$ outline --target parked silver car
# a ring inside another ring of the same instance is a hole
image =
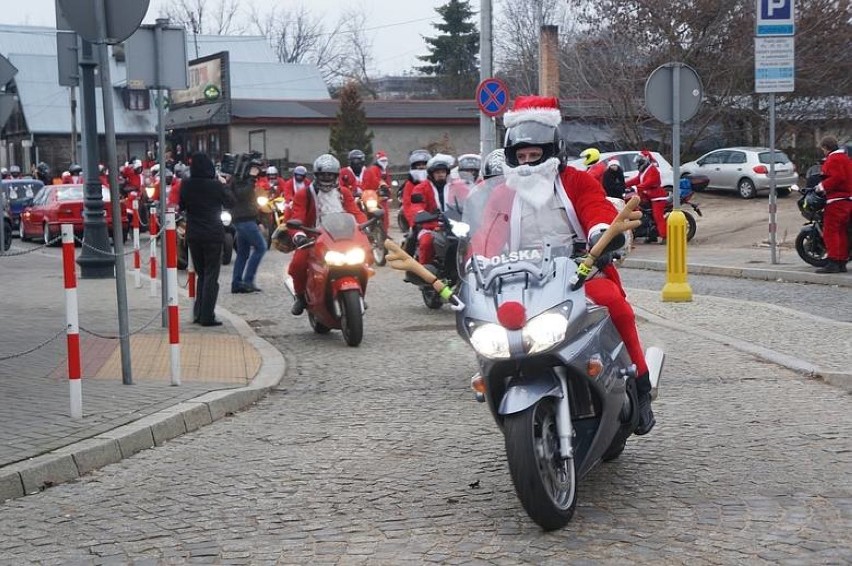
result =
[[[694,161],[684,163],[681,168],[681,174],[697,174],[709,177],[708,189],[717,189],[736,190],[740,196],[747,199],[754,198],[759,191],[768,191],[770,187],[769,167],[771,156],[769,148],[755,147],[734,147],[715,150],[706,154]],[[775,168],[777,195],[786,196],[790,194],[790,187],[798,182],[798,176],[795,166],[784,152],[775,150]]]
[[[638,175],[639,171],[635,160],[640,151],[617,151],[601,153],[600,160],[605,162],[611,159],[617,159],[620,163],[626,180]],[[661,178],[661,184],[670,190],[673,185],[673,170],[671,165],[667,159],[657,152],[651,152],[659,167]],[[568,165],[581,170],[587,169],[583,164],[583,158],[568,161]]]

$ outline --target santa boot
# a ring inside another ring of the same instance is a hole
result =
[[[655,424],[655,418],[651,406],[651,385],[648,372],[638,376],[636,383],[637,387],[637,408],[639,416],[639,422],[634,432],[637,435],[644,435],[650,432]]]

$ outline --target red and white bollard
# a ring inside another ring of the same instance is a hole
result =
[[[149,297],[157,297],[158,282],[157,263],[157,240],[159,237],[159,230],[155,208],[151,206],[149,216],[149,263],[150,289]]]
[[[168,303],[168,318],[170,353],[171,385],[180,385],[181,378],[179,332],[178,284],[177,279],[177,240],[175,214],[172,210],[166,213],[166,236],[165,240],[166,248],[166,279]]]
[[[133,254],[135,281],[135,288],[142,288],[141,271],[140,233],[140,219],[138,206],[139,206],[138,200],[132,199],[132,214]]]
[[[78,313],[78,306],[74,239],[73,226],[69,224],[63,224],[61,228],[64,283],[66,302],[66,332],[68,367],[70,390],[70,407],[71,417],[75,419],[82,419],[82,399],[81,376],[82,378]]]

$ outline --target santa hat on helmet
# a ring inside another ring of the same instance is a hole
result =
[[[504,126],[507,128],[513,127],[523,122],[531,121],[540,123],[547,126],[554,127],[558,126],[562,120],[562,116],[558,98],[554,97],[547,97],[532,95],[520,96],[515,99],[512,109],[506,112],[503,117]]]

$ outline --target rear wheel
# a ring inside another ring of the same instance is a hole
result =
[[[408,231],[410,227],[404,214],[400,208],[397,215],[397,223],[400,231],[404,233]]]
[[[577,483],[573,459],[563,460],[560,455],[558,434],[556,426],[556,400],[547,396],[526,410],[506,417],[504,430],[507,458],[512,479],[517,495],[528,515],[545,530],[553,530],[565,526],[572,518],[577,502]]]
[[[828,261],[825,247],[823,239],[819,233],[814,227],[809,230],[800,232],[796,238],[795,245],[798,255],[807,263],[816,267],[823,267],[827,265]]]
[[[50,231],[49,225],[46,221],[43,225],[43,230],[42,239],[45,246],[53,245],[52,242],[52,235]]]
[[[363,313],[361,307],[361,297],[359,291],[354,288],[341,292],[338,298],[340,304],[341,318],[341,327],[345,342],[350,346],[355,347],[361,343],[363,336]]]

